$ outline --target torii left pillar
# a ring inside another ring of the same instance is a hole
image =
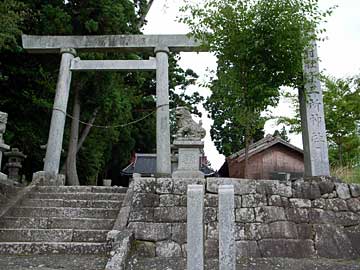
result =
[[[61,49],[61,61],[59,73],[56,90],[56,94],[54,102],[52,115],[49,134],[46,151],[46,154],[44,164],[44,170],[54,176],[59,172],[60,161],[63,138],[64,129],[66,117],[67,106],[69,95],[71,80],[71,62],[76,55],[76,50],[68,48],[66,49]]]
[[[156,119],[156,136],[157,154],[156,161],[157,175],[158,177],[171,175],[170,130],[169,107],[169,90],[168,67],[168,59],[169,51],[168,47],[156,47],[155,50],[157,66],[156,75],[156,92],[157,100],[156,104],[157,108]]]

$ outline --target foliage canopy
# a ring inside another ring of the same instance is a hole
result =
[[[205,47],[216,55],[218,59],[218,65],[215,76],[208,85],[212,92],[205,105],[214,123],[211,130],[211,134],[219,151],[227,155],[238,150],[239,144],[243,144],[247,147],[256,134],[263,128],[266,118],[261,117],[263,112],[267,110],[268,106],[276,106],[280,95],[279,86],[288,86],[299,88],[303,87],[303,54],[310,41],[315,39],[325,30],[316,28],[324,18],[331,14],[332,8],[323,13],[318,6],[318,0],[281,0],[277,1],[259,0],[206,0],[201,3],[186,2],[186,5],[182,8],[183,14],[181,21],[185,22],[190,28],[194,37],[203,41]]]

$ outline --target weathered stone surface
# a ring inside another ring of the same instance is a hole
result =
[[[170,178],[158,178],[157,181],[156,186],[156,190],[155,188],[156,193],[161,194],[168,194],[173,192],[174,182],[174,180]]]
[[[218,240],[212,240],[210,239],[205,241],[205,258],[217,258],[219,255],[219,244]]]
[[[335,213],[332,211],[319,209],[313,208],[315,209],[309,209],[309,221],[316,224],[320,223],[324,224],[329,223],[334,223],[335,219]]]
[[[269,195],[278,195],[284,197],[291,197],[292,195],[292,189],[290,184],[286,182],[281,182],[277,180],[258,180],[257,183],[258,183],[257,190],[260,194],[261,193]]]
[[[107,262],[108,258],[102,254],[95,255],[93,254],[88,255],[74,254],[47,254],[45,255],[29,255],[25,256],[21,255],[0,255],[0,269],[13,270],[25,270],[29,269],[34,270],[72,270],[76,269],[80,270],[84,269],[89,270],[103,270]]]
[[[168,241],[164,241],[156,242],[156,256],[161,257],[181,257],[182,255],[181,248],[179,244],[173,241],[167,240]]]
[[[207,193],[206,195],[205,193],[205,207],[212,207],[217,208],[218,206],[218,195],[216,194],[211,194]]]
[[[135,178],[133,181],[133,189],[135,193],[155,193],[156,189],[156,179],[154,178]]]
[[[204,145],[200,138],[196,138],[178,137],[173,142],[174,147],[178,149],[178,166],[176,170],[172,173],[172,178],[176,179],[181,178],[204,178],[204,173],[200,169],[200,163],[199,157]],[[191,115],[189,111],[183,107],[176,107],[176,114],[178,130],[177,136],[184,136],[179,134],[183,130],[188,131],[188,135],[191,136],[190,134],[191,130],[199,128],[205,132],[205,130],[194,121],[192,120]]]
[[[360,225],[356,225],[358,226],[353,226],[344,228],[344,231],[350,241],[351,241],[352,247],[357,253],[360,258]]]
[[[353,199],[349,199],[345,202],[347,202],[347,205],[350,210],[354,212],[360,212],[360,199],[358,198],[351,198]]]
[[[35,241],[39,242],[43,241],[44,242],[71,242],[73,235],[73,231],[68,229],[51,230],[37,229],[0,229],[0,241],[3,242],[35,242]]]
[[[243,238],[240,239],[242,240],[260,240],[261,238],[261,234],[260,232],[262,224],[260,223],[247,223],[249,224],[244,224],[244,234]]]
[[[295,182],[294,182],[292,186],[293,188],[293,194],[295,198],[310,199],[317,199],[321,197],[320,187],[319,186],[316,182],[311,182],[297,181]]]
[[[235,215],[236,222],[241,222],[246,223],[255,222],[255,213],[254,208],[240,208],[235,210],[236,216]]]
[[[131,246],[133,239],[133,233],[127,230],[120,231],[114,230],[113,230],[108,233],[107,238],[110,245],[111,242],[112,249],[110,253],[110,257],[106,265],[105,270],[120,270],[124,268],[127,258],[130,252]]]
[[[268,197],[269,202],[269,206],[287,207],[291,206],[290,205],[289,199],[286,197],[282,197],[279,195],[272,195]]]
[[[181,179],[176,179],[174,182],[174,186],[173,193],[183,195],[187,193],[187,186],[190,185],[205,185],[205,180],[203,179],[195,178],[197,179],[192,179],[186,178],[188,179],[183,179],[179,178]]]
[[[154,216],[154,208],[149,207],[147,208],[139,208],[130,212],[129,221],[132,222],[142,221],[146,222],[150,222],[155,221]]]
[[[355,225],[360,224],[360,216],[358,213],[348,212],[335,212],[335,220],[333,223],[345,226],[351,226]]]
[[[313,39],[307,47],[303,57],[303,67],[304,87],[299,92],[300,113],[302,128],[302,132],[304,155],[304,166],[305,170],[304,175],[309,176],[330,175],[328,152],[325,123],[324,108],[322,90],[320,80],[319,62],[318,58],[316,41]]]
[[[241,208],[242,206],[242,197],[240,195],[236,195],[234,196],[235,208]]]
[[[187,218],[188,216],[187,225],[187,247],[187,269],[191,270],[194,269],[203,269],[204,265],[204,185],[189,185],[187,193]]]
[[[165,195],[160,195],[160,201],[159,206],[162,207],[179,206],[180,204],[181,195],[177,195],[167,194]]]
[[[249,194],[245,195],[242,195],[242,207],[258,207],[263,206],[267,204],[266,196],[262,194]]]
[[[180,198],[179,202],[179,206],[183,206],[186,207],[187,205],[187,196],[185,195],[181,195]]]
[[[204,214],[204,223],[206,224],[212,222],[217,221],[217,209],[212,207],[205,207]]]
[[[305,223],[301,223],[303,224],[297,224],[297,230],[299,239],[312,239],[313,235],[313,230],[312,225]]]
[[[335,212],[326,210],[318,209],[310,209],[309,215],[309,219],[311,223],[320,224],[336,224],[346,226],[351,226],[356,225],[360,223],[360,217],[358,214],[351,212]]]
[[[328,199],[326,204],[326,208],[324,208],[328,210],[339,211],[347,211],[348,209],[346,201],[342,199],[338,198],[333,198],[335,199]]]
[[[219,270],[235,270],[236,259],[235,244],[235,218],[234,211],[235,207],[234,198],[234,189],[233,185],[223,185],[219,187],[219,213],[218,217],[219,223]]]
[[[156,246],[154,242],[144,241],[137,241],[134,243],[134,247],[135,245],[137,255],[143,257],[155,257],[156,255]]]
[[[305,258],[314,256],[315,252],[314,248],[313,241],[309,240],[294,240],[286,239],[288,240],[280,239],[266,239],[264,240],[260,240],[258,243],[261,253],[265,257],[280,257],[301,258]]]
[[[186,222],[186,211],[187,211],[186,207],[156,207],[158,208],[154,208],[154,220],[160,222]]]
[[[158,45],[154,50],[156,58],[156,108],[157,106],[156,117],[156,172],[160,177],[169,176],[171,175],[171,153],[170,136],[169,93],[169,48],[164,44],[162,45]]]
[[[272,257],[273,258],[243,258],[238,259],[237,270],[278,270],[282,269],[291,270],[303,270],[307,269],[312,270],[359,270],[360,268],[358,260],[334,260],[323,258],[304,258],[300,259]],[[182,270],[186,269],[186,260],[183,258],[143,258],[135,256],[130,259],[126,269],[131,270],[167,269],[176,270]],[[210,259],[206,261],[205,269],[218,270],[218,259]],[[8,270],[20,270],[16,268]],[[49,270],[48,269],[40,269],[33,270]],[[63,270],[73,270],[72,268]],[[0,265],[6,265],[5,263]],[[94,270],[93,268],[88,270]],[[99,268],[98,270],[103,269]]]
[[[132,204],[133,208],[135,208],[152,207],[159,206],[159,196],[155,194],[149,193],[135,193],[132,199]]]
[[[322,225],[314,225],[315,239],[315,246],[317,253],[320,257],[349,259],[350,258],[355,258],[358,256],[352,246],[351,242],[345,233],[344,230],[337,226],[329,224]]]
[[[260,251],[259,249],[256,241],[237,241],[236,244],[236,256],[237,258],[244,257],[253,257],[251,258],[261,257]]]
[[[20,254],[24,255],[35,254],[55,254],[53,253],[62,254],[100,254],[109,251],[106,243],[90,243],[82,242],[84,243],[68,242],[19,242],[13,243],[5,242],[0,244],[0,250],[2,255],[9,254]]]
[[[286,220],[285,215],[284,208],[272,206],[264,206],[262,207],[256,207],[255,209],[256,221],[259,222],[263,222],[267,223],[275,221],[279,221]]]
[[[336,191],[338,195],[339,198],[343,199],[347,199],[351,198],[350,192],[348,184],[342,183],[335,183]]]
[[[334,190],[335,186],[335,182],[332,180],[326,177],[321,177],[319,178],[321,179],[317,180],[320,190],[321,194],[332,193]]]
[[[170,239],[171,235],[171,224],[165,223],[149,223],[137,222],[133,222],[129,224],[128,228],[134,231],[135,237],[135,239],[139,240],[152,241],[158,241]]]
[[[314,208],[325,209],[327,208],[327,203],[326,203],[327,201],[323,198],[318,199],[314,200],[310,203],[312,203],[312,207]]]
[[[187,239],[186,228],[186,223],[173,223],[171,227],[171,240],[172,240],[180,244],[182,244],[186,243]]]
[[[219,233],[218,226],[217,222],[211,222],[205,225],[206,231],[206,239],[210,239],[217,240],[219,239]]]
[[[218,193],[218,186],[221,185],[232,185],[234,186],[235,194],[238,195],[252,194],[256,193],[256,185],[257,187],[256,181],[245,179],[220,178],[209,178],[208,177],[207,182],[206,190],[211,193]]]
[[[260,234],[262,239],[266,239],[270,238],[275,239],[297,239],[298,237],[298,233],[296,224],[294,222],[282,221],[279,221],[268,224],[263,224],[260,228]]]
[[[95,51],[127,51],[125,52],[133,51],[142,52],[146,51],[152,53],[157,46],[168,46],[173,52],[190,51],[197,51],[201,50],[199,42],[185,35],[109,35],[87,36],[41,36],[22,35],[23,47],[30,52],[41,51],[48,53],[50,52],[54,53],[58,53],[60,48],[74,48],[80,51],[83,50],[88,51],[89,49]]]
[[[352,197],[360,197],[360,184],[350,184],[349,186],[351,193]]]
[[[309,213],[307,208],[286,208],[285,210],[286,218],[287,220],[292,221],[296,223],[301,223],[308,222],[309,220]]]
[[[291,207],[302,208],[310,208],[311,206],[311,201],[308,199],[301,199],[295,198],[291,198],[289,199]]]

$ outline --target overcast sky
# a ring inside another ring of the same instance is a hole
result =
[[[360,0],[320,0],[320,7],[324,9],[330,6],[337,5],[338,7],[329,19],[326,25],[328,40],[318,45],[319,56],[321,60],[320,67],[326,74],[338,77],[344,77],[354,75],[360,73]],[[190,30],[184,25],[176,22],[179,8],[182,3],[181,0],[155,0],[153,5],[147,17],[148,23],[144,29],[144,34],[186,34]],[[207,80],[208,70],[216,70],[216,58],[208,53],[182,53],[181,56],[180,66],[184,69],[191,68],[200,76],[199,81],[200,83]],[[202,118],[203,125],[207,130],[207,134],[205,138],[205,152],[214,169],[219,169],[224,161],[224,157],[218,153],[214,145],[211,141],[209,132],[212,121],[208,119],[205,112]],[[277,108],[273,110],[273,114],[278,116],[283,115],[288,115],[292,113],[290,106],[286,101],[282,101]],[[198,91],[204,96],[210,95],[210,90],[197,86],[191,86],[188,91]],[[291,143],[302,148],[301,135],[290,135]],[[267,133],[271,133],[277,128],[274,122],[269,121],[264,128]]]

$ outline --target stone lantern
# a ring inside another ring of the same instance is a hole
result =
[[[18,148],[12,148],[12,150],[4,153],[7,158],[8,158],[8,162],[5,165],[5,167],[8,171],[8,177],[10,180],[14,180],[20,183],[21,181],[21,177],[19,173],[19,172],[22,167],[22,163],[23,161],[26,157],[27,156],[20,152]]]
[[[3,134],[4,134],[6,130],[6,126],[7,122],[8,114],[3,112],[0,112],[0,179],[2,180],[7,179],[7,176],[1,172],[2,156],[3,152],[8,151],[10,148],[10,146],[5,144],[3,138]]]

